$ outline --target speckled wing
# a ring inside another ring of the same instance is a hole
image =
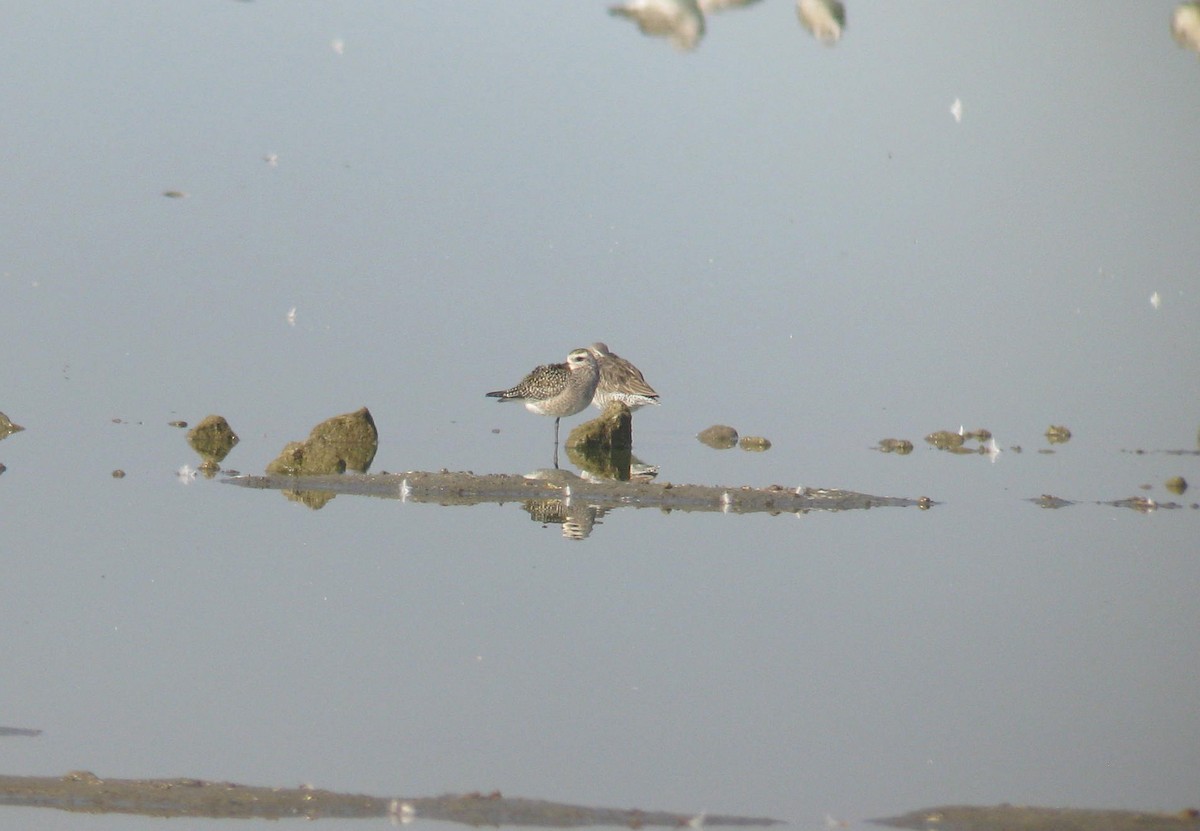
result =
[[[549,399],[558,394],[567,386],[570,371],[565,363],[537,365],[519,384],[507,390],[488,392],[485,396],[497,398],[501,401],[514,400],[532,400],[537,401]]]

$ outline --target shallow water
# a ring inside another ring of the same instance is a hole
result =
[[[957,802],[1177,810],[1195,802],[1199,626],[1196,493],[1165,490],[1174,475],[1200,485],[1195,207],[1200,61],[1170,38],[1171,3],[884,9],[851,4],[843,40],[825,48],[799,25],[792,4],[772,1],[713,15],[696,50],[682,54],[594,4],[327,3],[280,7],[263,0],[189,7],[128,3],[119,14],[45,4],[19,11],[0,37],[15,79],[0,86],[11,196],[2,210],[0,409],[27,429],[0,441],[0,545],[7,569],[0,618],[9,665],[0,724],[44,732],[0,738],[5,774],[188,777],[388,795],[483,791],[589,805],[772,816],[809,828]],[[634,415],[635,451],[666,483],[832,488],[937,501],[934,507],[773,516],[613,510],[580,542],[511,504],[450,507],[340,495],[320,509],[176,472],[199,462],[172,421],[222,413],[242,439],[224,466],[253,474],[322,419],[368,405],[381,435],[373,469],[522,473],[551,465],[553,422],[482,396],[594,339],[637,362],[664,402]],[[925,445],[926,433],[961,427],[992,430],[1000,456],[954,456]],[[766,453],[708,449],[693,436],[715,422],[773,442]],[[14,808],[0,811],[0,827],[76,828],[78,817]],[[1147,513],[1095,503],[1131,497],[1183,504]],[[94,817],[96,828],[159,827],[156,819]],[[909,457],[873,450],[887,436],[912,440]],[[1043,434],[1052,423],[1070,427],[1072,440],[1052,447]],[[1055,511],[1030,502],[1046,493],[1079,503]]]

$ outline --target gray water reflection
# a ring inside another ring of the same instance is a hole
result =
[[[1196,449],[1200,298],[1196,291],[1199,95],[1197,54],[1171,36],[1180,2],[847,4],[847,29],[829,50],[802,28],[795,3],[777,0],[706,16],[704,40],[683,55],[598,2],[539,4],[535,25],[508,5],[408,2],[70,4],[13,4],[0,31],[6,200],[0,200],[0,408],[26,429],[0,442],[4,723],[46,731],[2,740],[7,771],[46,777],[86,768],[115,778],[182,775],[380,794],[503,791],[583,805],[651,805],[779,817],[806,828],[952,803],[1058,805],[1174,811],[1193,802],[1200,755],[1197,511],[1166,483],[1199,479]],[[497,380],[598,339],[644,366],[665,403],[636,413],[634,454],[659,469],[655,482],[830,488],[937,500],[936,509],[759,514],[613,509],[568,519],[593,528],[586,544],[565,545],[549,504],[442,507],[338,496],[321,512],[189,474],[197,460],[173,423],[224,413],[242,440],[221,465],[256,472],[324,417],[369,403],[380,439],[372,470],[523,472],[551,464],[550,424],[482,399]],[[957,427],[990,429],[999,455],[937,451],[921,439]],[[694,437],[713,423],[771,439],[769,452],[713,451]],[[79,816],[10,806],[0,827],[76,828]],[[1186,507],[1148,512],[1102,504],[1135,498]],[[95,829],[129,829],[147,819],[91,816]],[[1069,426],[1071,441],[1050,446],[1047,425]],[[1076,504],[1049,511],[1030,501],[1044,494]]]

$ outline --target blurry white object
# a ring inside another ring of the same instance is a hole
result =
[[[704,35],[705,29],[704,17],[696,0],[632,0],[626,3],[610,7],[609,11],[611,15],[626,17],[636,22],[642,33],[653,37],[665,37],[678,49],[685,51],[694,49]]]
[[[834,45],[840,40],[846,23],[845,7],[841,0],[797,0],[796,6],[798,16],[803,26],[820,41],[827,45]]]
[[[1187,2],[1177,7],[1172,18],[1172,35],[1179,45],[1200,53],[1200,2]]]

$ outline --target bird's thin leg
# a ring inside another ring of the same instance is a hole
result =
[[[556,416],[555,425],[555,436],[554,459],[554,468],[558,470],[558,457],[559,435],[559,426],[560,418]]]

